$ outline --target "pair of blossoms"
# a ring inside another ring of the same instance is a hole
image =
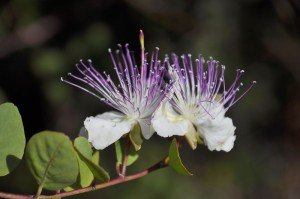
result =
[[[127,43],[124,48],[120,45],[115,54],[109,49],[109,53],[119,82],[115,83],[105,71],[101,75],[93,66],[90,59],[86,64],[82,60],[76,67],[80,76],[69,73],[73,81],[61,79],[65,82],[81,89],[96,97],[118,111],[106,112],[95,117],[88,117],[84,122],[84,127],[88,134],[88,139],[96,149],[103,149],[115,142],[138,126],[139,132],[145,139],[149,139],[155,132],[162,137],[183,136],[194,150],[198,144],[203,143],[212,151],[230,151],[233,147],[236,138],[235,133],[236,128],[230,118],[225,116],[226,111],[248,92],[252,87],[255,81],[242,94],[238,95],[241,85],[240,80],[243,70],[237,70],[235,79],[229,87],[225,87],[224,72],[226,67],[211,58],[207,61],[200,55],[193,61],[190,54],[179,57],[173,53],[171,57],[166,56],[162,62],[158,57],[158,47],[150,56],[144,50],[144,36],[142,30],[140,34],[141,52],[141,65],[139,69],[135,61],[133,52],[129,50]]]

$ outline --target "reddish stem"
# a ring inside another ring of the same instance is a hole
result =
[[[39,199],[41,199],[60,198],[79,194],[96,190],[105,188],[111,186],[129,181],[140,178],[147,175],[152,172],[159,169],[164,168],[168,165],[169,157],[166,157],[166,158],[147,169],[138,173],[129,176],[123,177],[119,177],[108,182],[99,184],[97,185],[79,189],[71,191],[59,193],[52,195],[41,195],[40,194]],[[4,198],[25,199],[31,199],[35,196],[31,195],[24,195],[14,194],[10,193],[0,192],[0,198]]]
[[[131,143],[129,139],[128,140],[125,146],[125,149],[123,157],[125,158],[123,158],[122,167],[121,176],[124,178],[126,175],[127,163],[128,159],[128,155],[131,145]]]
[[[117,162],[116,165],[116,172],[118,176],[121,176],[120,166],[122,165]]]

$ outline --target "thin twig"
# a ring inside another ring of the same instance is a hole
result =
[[[116,164],[116,172],[118,176],[122,176],[121,175],[120,167],[121,165],[118,161]]]
[[[71,191],[59,193],[52,195],[41,195],[40,194],[39,199],[41,199],[60,198],[79,194],[101,189],[129,181],[143,177],[156,170],[167,167],[168,165],[169,157],[166,157],[161,161],[155,164],[147,169],[132,175],[124,177],[119,177],[108,182],[103,183],[92,186]],[[22,199],[31,199],[34,197],[31,195],[23,195],[8,193],[0,192],[0,198],[4,198],[9,199],[7,198]]]
[[[11,198],[16,199],[33,199],[34,197],[34,195],[25,195],[10,193],[0,192],[0,198],[9,199],[13,199]]]

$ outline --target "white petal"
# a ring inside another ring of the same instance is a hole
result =
[[[89,117],[84,121],[84,125],[86,129],[88,132],[88,139],[96,149],[103,149],[105,148],[116,141],[123,135],[129,132],[133,126],[135,122],[134,120],[129,120],[126,116],[116,112],[107,112],[93,117]]]
[[[223,119],[225,115],[225,111],[226,112],[222,104],[221,104],[217,102],[202,102],[201,105],[202,112],[203,114],[198,116],[200,117],[196,119],[197,121],[197,123],[206,122],[204,121],[208,120],[214,119],[214,121],[218,121]]]
[[[149,139],[154,133],[155,132],[151,124],[150,125],[148,124],[152,121],[149,121],[139,120],[139,123],[141,128],[142,134],[145,139]]]
[[[203,123],[197,124],[197,128],[200,135],[203,139],[205,144],[207,145],[208,149],[212,151],[215,150],[219,151],[222,150],[227,152],[231,150],[233,147],[236,136],[234,134],[236,128],[233,124],[231,119],[227,117],[222,117],[224,118],[218,118],[217,120],[213,119],[207,120]]]
[[[220,148],[220,150],[226,151],[224,152],[228,152],[233,148],[236,137],[237,136],[233,135],[229,137],[223,145],[221,150]]]
[[[154,114],[152,120],[151,119],[152,125],[157,134],[163,137],[169,137],[175,135],[183,136],[184,135],[188,132],[190,122],[182,117],[182,116],[177,114],[173,109],[169,103],[170,102],[163,102],[158,109]]]

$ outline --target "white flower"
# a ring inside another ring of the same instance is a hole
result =
[[[135,120],[127,118],[123,115],[117,112],[107,112],[93,117],[88,117],[84,122],[84,126],[88,133],[88,139],[96,149],[103,149],[109,145],[113,143],[120,138],[125,134],[129,132],[135,124],[136,122]]]
[[[186,119],[182,116],[176,113],[173,109],[169,103],[162,103],[158,109],[154,114],[153,118],[151,122],[152,122],[153,127],[157,133],[159,135],[163,137],[170,137],[174,135],[184,136],[188,131],[189,129],[189,120]]]
[[[101,74],[93,67],[90,59],[87,65],[81,61],[79,65],[76,65],[77,69],[81,75],[81,77],[70,74],[69,75],[79,82],[75,83],[64,79],[62,80],[91,94],[120,112],[108,112],[92,117],[88,117],[84,122],[84,126],[88,134],[88,139],[96,149],[103,149],[115,142],[123,136],[131,131],[135,125],[139,125],[142,134],[145,139],[149,139],[152,135],[154,131],[151,125],[151,118],[154,112],[158,107],[160,103],[165,97],[169,90],[169,85],[164,82],[163,78],[165,71],[165,62],[161,63],[158,59],[158,47],[152,55],[151,59],[147,61],[146,55],[143,44],[143,35],[141,31],[140,37],[142,46],[141,57],[141,68],[139,70],[133,55],[133,52],[128,49],[128,44],[123,48],[119,45],[120,49],[116,53],[116,58],[109,48],[109,52],[119,81],[116,85],[109,75],[104,72]],[[85,86],[90,86],[94,91],[88,90]],[[82,82],[84,86],[80,86]]]
[[[183,68],[180,64],[179,58],[173,53],[172,60],[172,66],[168,60],[169,74],[173,83],[171,92],[167,98],[160,106],[154,114],[151,122],[156,133],[163,137],[169,137],[174,135],[181,136],[185,136],[194,149],[197,143],[195,143],[200,137],[207,146],[209,150],[222,150],[227,152],[232,149],[236,138],[235,133],[236,128],[233,124],[231,119],[225,116],[226,111],[247,92],[252,88],[253,83],[241,96],[237,97],[237,93],[242,85],[238,81],[244,71],[238,69],[235,81],[227,90],[225,87],[224,74],[225,66],[219,67],[218,62],[212,59],[207,62],[207,70],[204,66],[205,61],[201,55],[195,62],[196,70],[193,66],[191,55],[181,57]]]
[[[197,124],[197,129],[203,139],[209,150],[215,150],[219,151],[222,150],[227,152],[231,150],[233,147],[236,136],[234,135],[236,127],[233,124],[231,119],[227,117],[223,117],[217,120],[215,119],[210,119],[202,123]]]

